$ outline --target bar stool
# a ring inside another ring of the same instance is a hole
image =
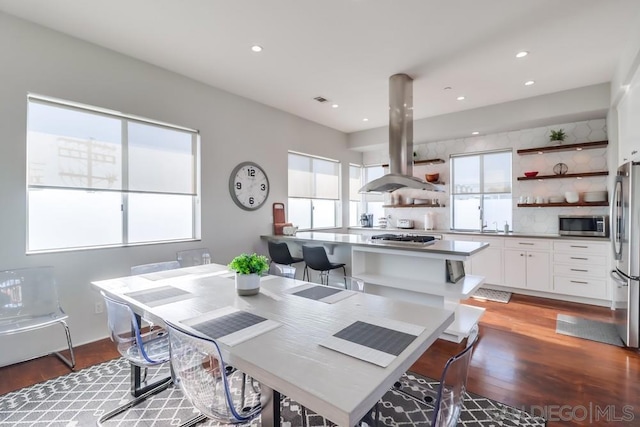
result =
[[[346,269],[344,263],[333,263],[329,260],[324,247],[319,246],[317,247],[311,247],[302,245],[304,262],[306,263],[303,275],[303,280],[310,280],[309,268],[320,272],[321,283],[327,285],[329,281],[328,278],[330,270],[341,268],[343,269],[343,276],[346,277]],[[345,288],[346,286],[346,280],[345,282]]]
[[[285,265],[289,265],[296,263],[302,262],[304,258],[293,257],[290,252],[288,246],[286,242],[282,242],[278,243],[277,242],[269,241],[268,244],[268,249],[271,260],[271,262],[278,264]]]

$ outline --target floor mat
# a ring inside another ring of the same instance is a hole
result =
[[[511,292],[501,291],[483,288],[479,288],[474,294],[472,298],[479,300],[486,300],[504,303],[508,303],[510,299],[512,294]]]
[[[615,324],[593,320],[562,314],[557,314],[556,333],[590,340],[617,346],[624,347],[624,344],[618,332]]]
[[[98,418],[107,411],[131,397],[129,393],[130,370],[127,361],[119,358],[0,396],[0,425],[10,425],[14,427],[40,426],[71,427],[94,426]],[[172,386],[106,423],[107,426],[146,427],[170,426],[179,425],[198,413],[177,388]],[[545,419],[533,417],[523,411],[471,393],[466,393],[458,427],[528,426],[535,427],[545,427]],[[396,390],[389,390],[380,401],[380,426],[418,427],[429,426],[428,418],[432,413],[432,407],[408,398]],[[438,387],[438,382],[423,376],[408,372],[400,380],[402,390],[421,398],[421,394]],[[281,422],[283,427],[302,427],[302,407],[294,401],[284,397],[281,402]],[[307,410],[306,415],[308,427],[330,427],[335,425],[323,417]],[[220,426],[214,421],[208,420],[198,426]],[[155,376],[166,375],[168,370],[164,369],[150,374]],[[259,417],[247,426],[257,427],[261,424]]]

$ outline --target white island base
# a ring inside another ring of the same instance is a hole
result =
[[[446,259],[465,261],[469,256],[454,254],[437,254],[419,251],[403,250],[396,248],[353,246],[352,251],[352,275],[365,281],[365,292],[369,293],[447,309],[455,312],[455,321],[440,338],[459,343],[467,337],[484,312],[482,308],[461,304],[460,300],[468,299],[484,282],[483,276],[466,275],[456,283],[447,282]]]

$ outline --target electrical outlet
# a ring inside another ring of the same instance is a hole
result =
[[[96,301],[95,304],[94,309],[95,307],[95,314],[102,314],[104,311],[104,302],[102,301]]]

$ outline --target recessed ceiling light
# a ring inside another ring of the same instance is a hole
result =
[[[472,135],[479,135],[479,132],[478,131],[474,131],[473,133],[472,131]]]
[[[254,52],[260,52],[264,49],[261,46],[257,45],[253,45],[252,47],[251,45],[251,50]]]
[[[465,96],[458,96],[457,99],[459,101],[465,100]]]
[[[337,108],[340,106],[337,104],[332,104],[332,108]]]
[[[523,84],[526,86],[531,86],[531,85],[535,84],[535,81],[531,80],[527,81]]]
[[[521,51],[516,54],[516,58],[522,58],[528,55],[530,53],[527,51]]]
[[[365,122],[369,121],[369,119],[367,118],[363,118],[364,123]]]

